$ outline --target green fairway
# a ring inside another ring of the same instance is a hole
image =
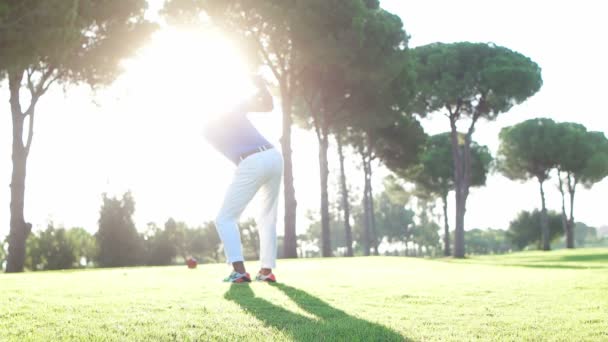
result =
[[[0,275],[0,341],[105,340],[109,341],[278,340],[314,341],[322,340],[363,341],[501,340],[601,341],[608,341],[608,248],[570,251],[520,253],[506,256],[478,257],[462,260],[443,259],[429,260],[399,257],[384,257],[281,260],[276,273],[280,283],[276,285],[261,283],[231,285],[220,282],[228,270],[226,265],[203,265],[195,270],[179,267],[111,269]],[[249,269],[253,271],[256,263],[249,263]]]

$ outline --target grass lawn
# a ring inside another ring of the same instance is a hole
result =
[[[70,340],[125,341],[289,340],[304,341],[334,340],[349,341],[468,341],[472,340],[543,341],[608,341],[608,248],[568,251],[520,253],[506,256],[476,257],[464,260],[443,259],[429,260],[399,257],[337,258],[329,259],[281,260],[276,273],[280,283],[275,285],[260,283],[229,285],[219,281],[227,275],[227,265],[201,265],[195,270],[179,267],[136,268],[11,274],[0,274],[0,341],[47,341]],[[250,262],[249,269],[253,271],[257,265]]]

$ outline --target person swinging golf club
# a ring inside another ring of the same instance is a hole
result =
[[[264,79],[260,75],[254,76],[252,80],[258,92],[251,98],[239,104],[206,127],[204,131],[204,136],[212,146],[233,162],[237,167],[218,214],[215,220],[216,228],[224,246],[225,255],[228,263],[232,264],[233,270],[224,281],[235,283],[250,282],[251,278],[245,268],[238,222],[243,211],[258,191],[262,197],[260,212],[256,220],[259,232],[261,268],[255,279],[259,281],[275,282],[276,279],[272,271],[276,266],[277,242],[276,234],[277,212],[281,179],[283,170],[283,160],[281,154],[252,124],[246,115],[251,112],[270,112],[274,108],[273,99],[266,86]]]

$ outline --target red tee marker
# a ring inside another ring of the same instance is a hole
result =
[[[189,257],[188,259],[187,257],[186,263],[188,267],[188,268],[193,269],[197,267],[197,260],[195,258],[191,257]]]

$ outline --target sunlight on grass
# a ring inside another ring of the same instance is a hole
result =
[[[476,257],[465,260],[430,260],[396,257],[384,257],[281,260],[277,272],[280,284],[259,283],[232,285],[220,282],[227,272],[226,265],[202,265],[196,270],[177,267],[130,268],[0,275],[0,340],[18,341],[79,340],[178,340],[183,341],[224,340],[279,340],[311,341],[322,340],[361,341],[375,340],[392,341],[412,340],[416,341],[513,340],[602,341],[608,338],[608,263],[605,249],[520,253],[506,256]],[[530,264],[556,265],[561,267],[529,268]],[[252,263],[247,266],[251,269],[258,265]]]
[[[476,256],[463,260],[456,260],[450,259],[450,261],[469,263],[475,263],[521,267],[556,268],[585,269],[586,268],[608,268],[608,249],[579,249],[575,250],[562,250],[550,252],[536,251],[516,253],[503,255],[494,255]]]

